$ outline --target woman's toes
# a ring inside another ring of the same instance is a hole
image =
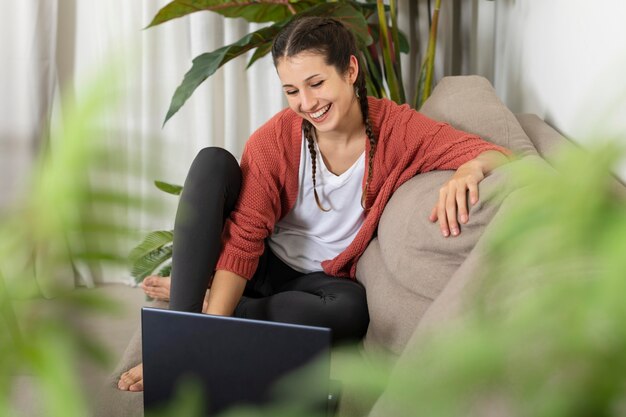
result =
[[[129,391],[137,392],[138,391],[143,391],[143,381],[141,380],[133,384],[129,387]]]

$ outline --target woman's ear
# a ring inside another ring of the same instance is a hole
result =
[[[351,55],[348,70],[348,80],[351,84],[355,83],[359,73],[359,62],[355,55]]]

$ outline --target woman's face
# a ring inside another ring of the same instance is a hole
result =
[[[352,55],[348,71],[344,74],[339,74],[336,68],[326,64],[324,56],[316,53],[303,52],[294,56],[281,58],[278,62],[277,71],[290,107],[294,111],[311,122],[318,132],[330,132],[341,129],[342,125],[347,123],[350,117],[360,117],[359,104],[354,91],[354,86],[358,73],[358,64],[356,58]]]

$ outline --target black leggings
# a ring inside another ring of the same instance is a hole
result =
[[[173,310],[201,312],[204,296],[221,250],[221,234],[224,222],[237,201],[241,184],[241,171],[236,159],[226,150],[211,146],[200,151],[191,165],[180,200],[175,222],[170,306]],[[254,276],[247,283],[243,295],[234,312],[236,317],[327,327],[333,329],[333,342],[352,341],[362,338],[366,331],[369,320],[364,286],[350,279],[333,277],[321,272],[304,274],[291,268],[274,255],[266,242],[265,249]]]

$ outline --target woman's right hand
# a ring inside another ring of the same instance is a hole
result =
[[[140,392],[144,390],[143,383],[143,366],[141,362],[140,364],[132,368],[125,372],[121,375],[117,385],[118,389],[125,391]]]

